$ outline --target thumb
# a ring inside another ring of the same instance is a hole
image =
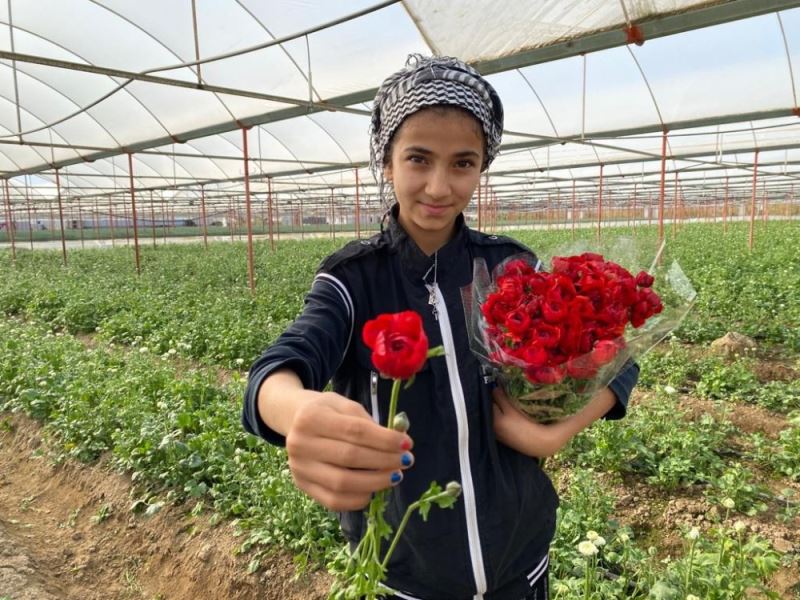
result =
[[[510,407],[510,401],[507,395],[501,386],[496,386],[492,392],[493,400],[496,407],[503,413]]]

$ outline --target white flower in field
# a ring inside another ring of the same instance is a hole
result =
[[[731,510],[735,508],[735,502],[732,498],[727,497],[722,500],[722,506],[727,509]]]
[[[745,530],[747,526],[743,521],[739,520],[737,520],[734,524],[733,529],[738,533],[739,533]]]
[[[578,551],[583,555],[588,557],[598,554],[598,548],[590,541],[583,541],[578,544]]]
[[[237,358],[235,361],[238,367],[239,366],[243,365],[244,361],[245,360],[241,358]]]
[[[599,537],[598,533],[592,530],[589,530],[586,535],[586,539],[590,541],[593,541]]]
[[[149,348],[145,346],[142,346],[139,350],[140,354],[144,354],[149,352]]]
[[[603,547],[606,543],[606,539],[601,536],[598,535],[594,540],[591,540],[594,545],[598,548]]]
[[[175,355],[177,352],[178,351],[174,348],[171,348],[168,350],[168,354],[171,356]]]
[[[674,395],[677,393],[677,389],[672,386],[668,385],[664,387],[665,394],[666,393],[670,395]]]
[[[687,534],[687,538],[691,540],[695,540],[699,538],[700,536],[700,532],[698,528],[699,527],[692,527],[690,531]]]
[[[699,597],[698,597],[693,594],[688,594],[685,600],[700,600]]]
[[[47,383],[47,380],[45,379],[38,379],[37,381],[37,385],[39,385],[41,387],[46,387]]]
[[[625,532],[620,532],[617,537],[620,542],[624,544],[630,541],[630,536]]]

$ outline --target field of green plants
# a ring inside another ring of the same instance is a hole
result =
[[[132,511],[151,514],[167,503],[181,503],[193,512],[237,523],[251,571],[259,570],[261,558],[278,546],[295,554],[299,568],[323,568],[343,543],[334,518],[295,489],[282,452],[242,432],[238,414],[248,366],[297,314],[320,259],[344,243],[339,240],[282,241],[274,252],[263,242],[256,246],[257,295],[249,294],[244,244],[160,246],[143,248],[141,277],[135,276],[131,248],[71,251],[68,268],[61,267],[59,251],[19,251],[15,265],[9,251],[0,251],[0,425],[11,429],[12,413],[21,412],[41,422],[54,459],[94,462],[102,455],[133,477]],[[684,225],[669,248],[699,292],[696,306],[678,330],[641,361],[642,374],[627,417],[619,422],[600,421],[545,466],[562,493],[558,532],[551,554],[552,598],[650,598],[659,599],[800,598],[800,254],[800,228],[791,222],[760,224],[753,253],[747,251],[747,226]],[[733,330],[756,340],[756,349],[727,357],[713,352],[709,343]],[[569,240],[568,231],[519,231],[511,234],[543,253]],[[651,243],[656,231],[639,227],[634,235]],[[632,230],[604,229],[604,236],[631,235]]]

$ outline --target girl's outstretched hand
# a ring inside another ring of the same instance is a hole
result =
[[[329,509],[335,511],[360,510],[367,506],[374,492],[387,488],[401,481],[403,470],[413,465],[412,442],[407,434],[385,428],[375,423],[369,413],[358,403],[331,392],[321,393],[303,390],[307,397],[298,407],[286,437],[286,446],[290,468],[297,487]]]

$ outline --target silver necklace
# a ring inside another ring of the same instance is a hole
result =
[[[429,290],[429,296],[428,303],[431,307],[434,319],[438,321],[438,316],[436,292],[438,269],[438,249],[434,254],[434,263],[426,272],[422,278]],[[426,280],[431,271],[432,269],[434,274],[432,283],[428,284]]]

